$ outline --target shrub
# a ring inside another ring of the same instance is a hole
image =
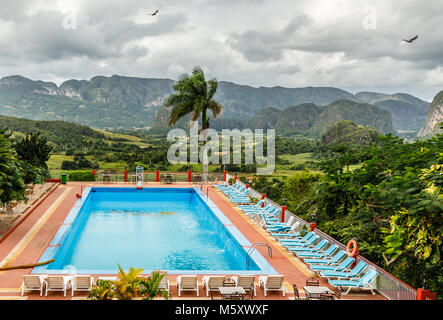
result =
[[[91,171],[76,171],[68,174],[68,180],[71,181],[95,181],[95,179]]]
[[[39,184],[43,183],[45,179],[49,177],[49,172],[47,169],[43,168],[36,167],[27,162],[23,161],[21,167],[22,168],[23,180],[25,184]]]
[[[184,165],[178,168],[177,171],[180,172],[186,172],[193,169],[192,165],[188,164],[187,164],[185,165]]]
[[[77,163],[75,161],[65,160],[64,160],[61,165],[61,169],[64,170],[76,170],[77,168]]]
[[[298,164],[296,165],[291,167],[290,170],[304,170],[305,168],[305,164],[303,163]]]

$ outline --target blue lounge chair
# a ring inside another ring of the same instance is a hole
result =
[[[352,288],[360,288],[364,290],[371,290],[371,293],[374,294],[375,287],[371,284],[376,278],[378,276],[378,272],[374,270],[369,270],[364,276],[359,279],[353,280],[328,280],[328,281],[331,285],[336,286],[346,287],[349,289],[344,294],[348,294]]]
[[[226,196],[230,196],[230,194],[238,194],[240,192],[245,191],[243,190],[247,187],[240,185],[238,185],[238,186],[231,189],[221,190]]]
[[[216,184],[214,183],[211,185],[218,189],[224,189],[230,187],[230,185],[225,182],[222,184]]]
[[[279,239],[279,241],[283,244],[293,244],[302,243],[306,241],[315,234],[311,231],[306,234],[306,235],[302,237],[298,237],[291,239]]]
[[[231,201],[233,204],[241,204],[239,203],[244,204],[251,203],[251,200],[247,198],[243,198],[245,199],[238,199]]]
[[[274,222],[278,222],[279,220],[277,217],[281,211],[281,209],[275,208],[268,213],[258,213],[258,215],[262,217],[265,222],[265,224]]]
[[[267,224],[267,226],[272,227],[279,227],[287,226],[289,229],[295,221],[295,217],[291,216],[290,216],[287,222],[279,222],[271,223]]]
[[[279,219],[277,217],[280,212],[280,209],[275,208],[272,213],[268,214],[263,214],[255,212],[252,212],[251,216],[254,218],[259,225],[260,227],[264,227],[265,225],[269,223],[278,221]]]
[[[297,253],[297,256],[300,258],[320,258],[331,257],[338,248],[338,246],[336,245],[330,245],[327,249],[322,252],[323,251],[313,252],[303,252]]]
[[[244,210],[242,209],[249,210],[259,210],[264,209],[260,206],[263,204],[264,200],[259,200],[256,204],[248,205],[238,205],[238,208]]]
[[[315,272],[319,273],[323,271],[342,271],[348,268],[355,260],[356,259],[352,257],[348,257],[342,261],[339,265],[309,265],[310,269]]]
[[[274,211],[276,208],[270,204],[264,208],[258,209],[242,209],[241,207],[241,210],[247,214],[252,216],[254,213],[261,214],[267,214]]]
[[[333,278],[337,278],[346,279],[358,277],[367,266],[366,262],[360,261],[354,268],[350,270],[338,271],[328,271],[320,272],[320,276],[323,277],[330,279]]]
[[[328,240],[324,239],[323,239],[317,243],[313,248],[311,247],[297,247],[293,248],[291,247],[289,248],[291,252],[293,252],[298,255],[299,253],[306,252],[318,252],[321,250],[329,243]]]
[[[294,222],[289,230],[286,229],[286,230],[274,232],[271,232],[271,236],[278,238],[285,238],[296,237],[300,235],[300,232],[295,230],[299,229],[298,228],[300,224],[301,223],[297,221],[295,222]]]
[[[242,185],[238,182],[237,182],[231,186],[229,185],[215,185],[215,187],[219,190],[223,192],[226,191],[232,191],[236,190]]]
[[[242,191],[236,192],[231,192],[227,194],[231,199],[234,198],[238,198],[247,197],[250,190],[249,191],[249,187],[248,189],[244,188]]]
[[[246,185],[238,184],[237,185],[232,188],[233,189],[228,189],[222,191],[226,194],[235,193],[243,192],[246,188]]]
[[[236,204],[240,204],[251,203],[251,201],[249,197],[237,197],[233,198],[229,198],[229,201]]]
[[[241,210],[248,211],[257,211],[268,210],[274,207],[270,204],[269,204],[264,207],[261,207],[261,205],[238,205],[238,206]]]
[[[292,246],[292,249],[298,248],[301,248],[306,247],[311,248],[313,247],[315,242],[319,239],[319,236],[315,235],[314,235],[311,237],[305,242],[298,244],[285,244],[285,247],[288,247],[290,250]]]
[[[295,231],[290,230],[289,232],[272,232],[271,235],[272,236],[279,239],[284,238],[297,237],[301,234],[299,233],[301,232]]]
[[[292,215],[288,220],[287,222],[281,222],[269,223],[265,225],[266,229],[270,232],[283,231],[291,229],[292,225],[297,221],[295,219]]]
[[[319,259],[315,258],[311,259],[311,258],[307,259],[303,259],[305,260],[303,261],[309,265],[329,265],[338,264],[340,260],[344,258],[346,256],[346,252],[344,250],[340,250],[339,252],[335,254],[332,258],[321,258]]]

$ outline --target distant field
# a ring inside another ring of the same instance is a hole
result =
[[[75,156],[69,156],[58,154],[52,154],[47,162],[48,167],[50,170],[59,169],[61,168],[61,163],[66,160],[68,161],[72,161],[74,157]]]
[[[313,161],[310,157],[312,153],[303,153],[294,155],[288,154],[280,155],[280,158],[290,162],[289,164],[281,165],[276,165],[276,169],[272,176],[279,177],[285,177],[293,175],[304,170],[300,169],[293,168],[308,161]],[[61,163],[66,160],[73,160],[74,156],[68,156],[61,154],[53,154],[47,162],[52,178],[59,178],[62,172],[69,172],[61,170]],[[127,164],[124,162],[107,162],[99,161],[99,170],[111,170],[119,172],[123,172]],[[161,171],[178,172],[183,166],[183,164],[172,164],[167,167],[167,169]],[[191,170],[194,172],[202,172],[203,168],[202,164],[193,164]],[[251,177],[255,175],[255,171],[250,173],[238,173],[239,176]],[[212,172],[220,166],[214,165],[209,165],[209,172]],[[362,166],[360,165],[352,165],[348,168],[352,171]],[[93,161],[93,157],[86,156],[87,160]],[[313,172],[320,173],[319,171],[309,169]],[[144,165],[141,163],[136,163],[136,165]],[[150,171],[154,171],[148,169],[145,170]],[[187,171],[181,171],[185,173]]]
[[[308,161],[312,161],[313,160],[309,157],[313,154],[311,153],[302,153],[298,154],[294,154],[296,155],[289,154],[285,154],[278,156],[283,160],[285,160],[289,162],[288,164],[278,164],[276,165],[276,169],[274,173],[275,176],[288,176],[293,174],[296,172],[301,171],[304,169],[302,168],[297,168],[297,166],[301,165]]]
[[[144,147],[149,146],[149,144],[145,143],[141,138],[131,135],[116,133],[112,133],[104,130],[98,129],[93,129],[105,135],[106,138],[121,139],[123,139],[125,143],[139,145],[137,146]],[[108,142],[113,142],[113,141],[109,139]]]

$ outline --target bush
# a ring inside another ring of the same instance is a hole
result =
[[[28,163],[23,161],[21,166],[22,170],[23,180],[25,184],[39,184],[43,183],[45,179],[49,178],[49,172],[47,169],[43,168],[36,167]]]
[[[305,164],[303,163],[298,164],[296,165],[291,167],[290,170],[304,170],[305,168]]]
[[[61,165],[61,169],[64,170],[76,170],[77,168],[77,163],[75,161],[65,160],[64,160]]]
[[[178,168],[177,171],[180,172],[186,172],[193,169],[192,165],[188,164],[187,164],[185,165],[184,165]]]
[[[76,171],[68,174],[68,180],[71,181],[95,181],[95,179],[92,173],[92,171]]]

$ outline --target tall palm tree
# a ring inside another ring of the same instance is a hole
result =
[[[209,128],[210,125],[208,115],[208,109],[212,112],[213,120],[222,113],[223,107],[213,99],[219,84],[215,78],[206,81],[202,68],[198,66],[193,68],[192,75],[186,74],[182,75],[173,88],[176,93],[170,95],[165,102],[166,107],[173,106],[169,117],[168,126],[176,124],[179,119],[191,113],[191,120],[196,121],[201,117],[203,136],[203,179],[207,182],[208,167],[207,154],[206,150],[207,136],[205,129]]]

